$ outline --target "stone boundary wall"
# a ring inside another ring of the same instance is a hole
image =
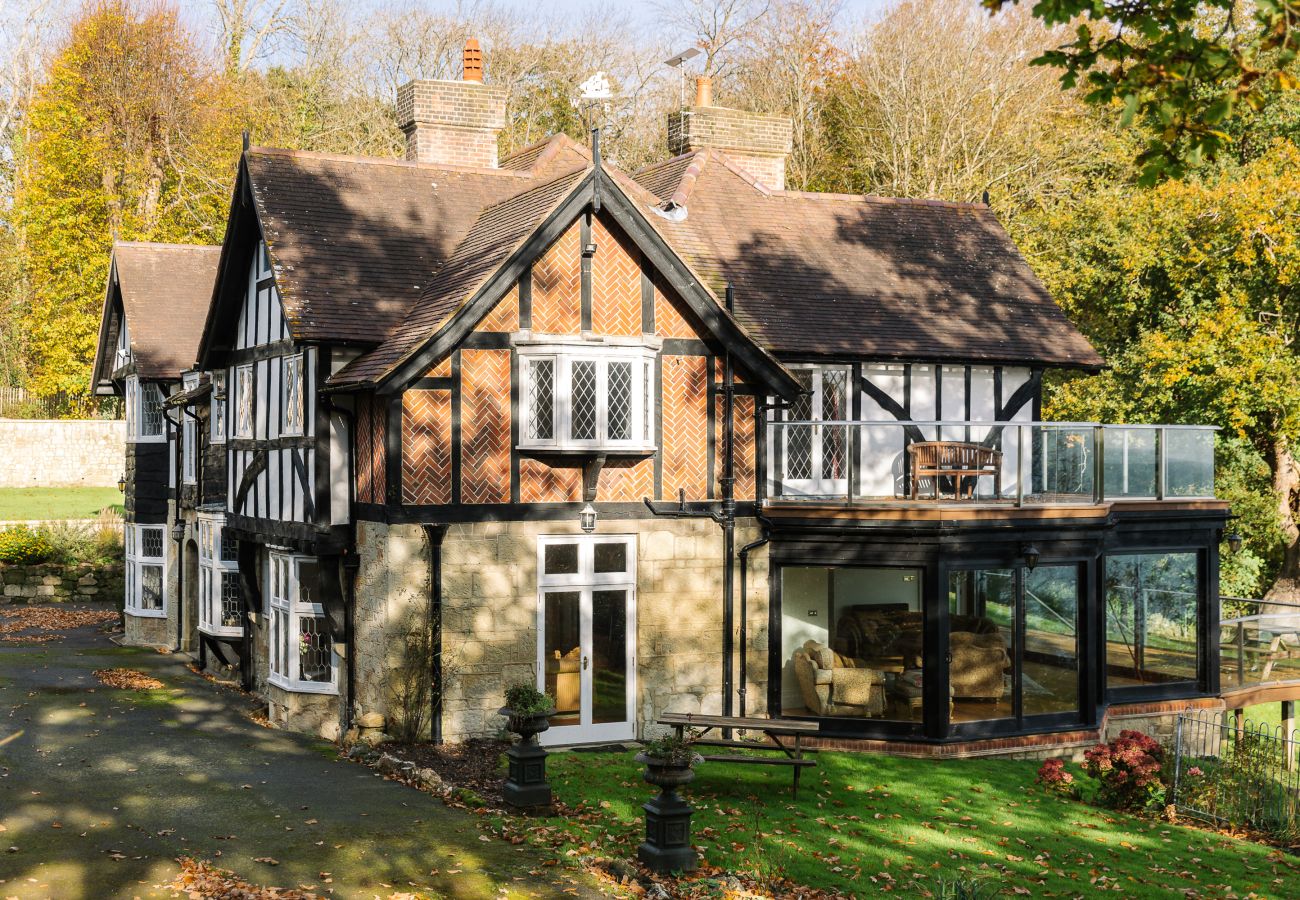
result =
[[[0,419],[0,458],[5,462],[0,468],[0,488],[65,487],[114,487],[125,468],[125,422],[120,420],[22,420]]]
[[[39,564],[0,564],[0,582],[3,586],[0,603],[69,602],[111,602],[120,607],[124,594],[124,569],[122,565],[97,566],[89,563],[67,565],[43,563]]]

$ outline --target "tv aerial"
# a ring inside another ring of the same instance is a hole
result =
[[[678,69],[680,76],[680,105],[685,106],[685,86],[686,80],[685,63],[697,56],[701,55],[702,51],[699,47],[693,46],[664,61],[663,65]]]

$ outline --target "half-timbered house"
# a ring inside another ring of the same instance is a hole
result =
[[[392,674],[406,628],[433,628],[431,733],[440,740],[495,733],[505,685],[533,680],[557,701],[549,741],[575,743],[642,737],[666,711],[764,713],[813,718],[832,737],[942,747],[969,740],[1094,732],[1108,708],[1138,715],[1165,701],[1198,702],[1217,693],[1217,551],[1227,507],[1213,496],[1213,431],[1196,427],[1040,422],[1041,378],[1050,369],[1097,370],[1102,360],[1057,307],[986,205],[785,191],[790,122],[699,103],[670,117],[671,160],[628,174],[562,135],[498,161],[506,98],[467,60],[465,81],[415,81],[398,92],[407,161],[248,148],[241,163],[195,370],[200,377],[179,405],[223,402],[223,498],[204,520],[222,536],[206,551],[233,611],[225,640],[280,725],[338,736],[366,713],[395,716]]]

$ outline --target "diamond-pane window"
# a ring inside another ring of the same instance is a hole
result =
[[[632,366],[630,362],[611,362],[608,368],[607,397],[608,436],[610,440],[630,441],[632,425]]]
[[[238,560],[238,542],[227,529],[222,528],[220,542],[220,559],[224,561],[235,562]]]
[[[161,528],[145,528],[140,531],[141,544],[140,549],[140,555],[145,557],[158,558],[163,557],[163,540]]]
[[[554,377],[555,363],[552,358],[534,359],[530,364],[528,436],[532,440],[541,440],[548,441],[554,439]]]
[[[316,683],[328,683],[333,681],[332,648],[323,616],[299,616],[298,621],[297,646],[300,681]]]
[[[597,406],[597,391],[596,362],[588,360],[580,360],[572,363],[571,406],[571,436],[574,440],[589,441],[596,439]]]
[[[822,372],[821,385],[821,419],[829,421],[843,420],[847,418],[847,389],[848,373],[843,370],[829,369]],[[847,426],[828,425],[822,427],[822,478],[844,478],[847,458]]]
[[[239,577],[237,572],[223,571],[220,573],[220,624],[224,627],[238,627],[240,623],[239,612],[240,592]]]
[[[161,436],[163,432],[163,394],[160,386],[154,382],[141,385],[141,407],[140,424],[142,436]]]
[[[812,461],[813,425],[793,425],[785,429],[787,433],[786,452],[786,478],[804,480],[812,477]],[[802,387],[810,393],[802,394],[789,406],[789,418],[794,421],[810,421],[813,417],[812,393],[813,384],[811,371],[797,370],[794,374]]]

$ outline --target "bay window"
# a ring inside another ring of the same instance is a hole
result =
[[[223,636],[242,636],[241,597],[238,567],[238,544],[224,527],[224,518],[219,515],[200,515],[198,519],[199,549],[199,630],[210,635]]]
[[[269,679],[273,684],[290,691],[324,693],[337,693],[337,662],[322,605],[317,598],[319,569],[313,558],[272,551],[270,558],[268,595],[270,608]]]
[[[126,380],[126,394],[125,411],[128,440],[134,442],[161,442],[166,440],[163,410],[164,395],[161,385],[153,382],[140,382],[137,377],[133,376]]]
[[[640,345],[597,344],[578,341],[528,344],[519,347],[522,375],[520,448],[548,450],[619,449],[646,451],[654,449],[654,348]]]
[[[126,524],[124,531],[125,557],[125,607],[127,614],[144,617],[166,617],[165,590],[165,559],[164,526]]]

